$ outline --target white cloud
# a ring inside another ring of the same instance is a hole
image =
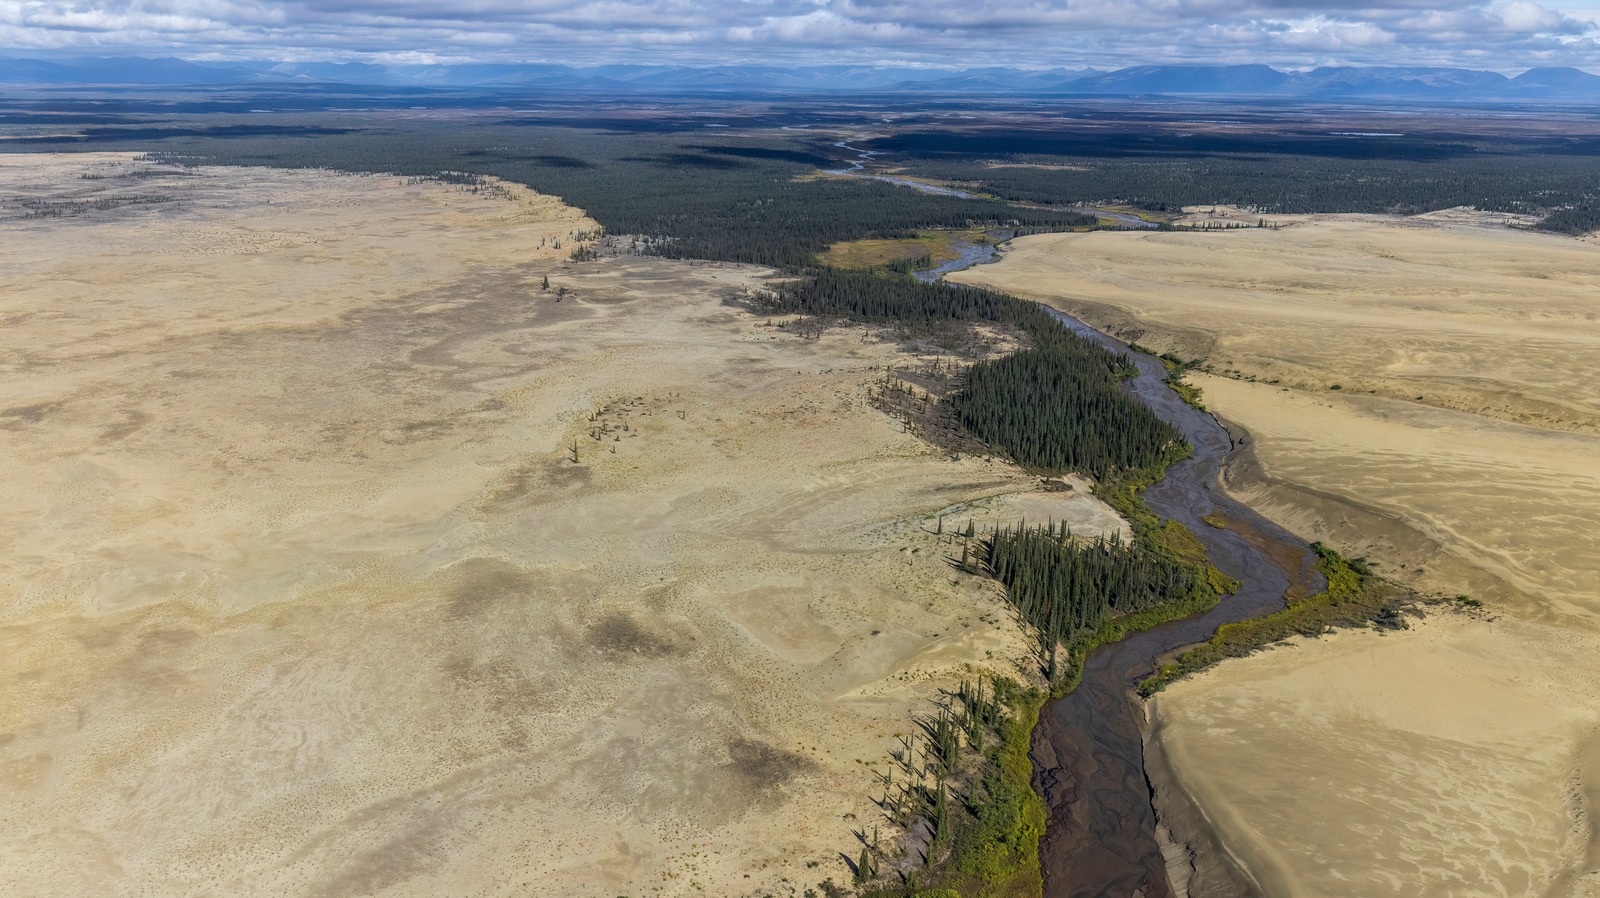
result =
[[[1571,9],[1523,0],[952,0],[596,0],[169,0],[0,0],[0,47],[88,52],[169,53],[200,58],[289,58],[599,62],[900,62],[949,66],[1131,64],[1169,61],[1270,63],[1289,66],[1327,63],[1480,65],[1486,57],[1508,70],[1531,64],[1592,64],[1597,55],[1597,0],[1569,0],[1588,5]]]
[[[1518,0],[1506,5],[1498,11],[1498,16],[1506,29],[1515,32],[1560,32],[1569,30],[1575,23],[1558,12],[1541,6],[1528,0]]]

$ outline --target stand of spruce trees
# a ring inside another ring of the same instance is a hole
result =
[[[1079,471],[1101,479],[1120,471],[1150,467],[1161,462],[1166,449],[1179,435],[1142,404],[1124,394],[1106,371],[1102,360],[1070,346],[1052,346],[1025,350],[974,366],[967,373],[965,385],[949,400],[962,427],[987,444],[1004,450],[1018,465],[1046,471]]]
[[[1159,464],[1180,435],[1145,405],[1122,391],[1118,381],[1132,370],[1128,360],[1092,344],[1067,329],[1039,305],[991,290],[938,283],[927,284],[893,273],[822,268],[783,288],[769,306],[772,311],[898,323],[903,328],[931,330],[949,322],[982,321],[1018,328],[1030,340],[1030,348],[972,366],[961,389],[948,399],[962,428],[1023,466],[1047,472],[1077,471],[1099,478]]]
[[[1082,633],[1096,629],[1110,616],[1132,613],[1190,595],[1203,588],[1197,567],[1162,557],[1139,545],[1127,546],[1117,538],[1075,539],[1065,525],[1037,527],[1020,524],[1010,529],[996,529],[981,544],[979,558],[990,574],[1005,586],[1008,597],[1024,619],[1038,630],[1048,679],[1057,679],[1056,646],[1070,643]]]
[[[1539,221],[1537,225],[1540,229],[1576,236],[1580,236],[1600,230],[1600,204],[1559,209],[1552,212]]]

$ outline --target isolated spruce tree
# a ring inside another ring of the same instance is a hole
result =
[[[869,848],[863,847],[856,866],[855,877],[855,883],[859,885],[867,883],[876,876],[873,860]]]

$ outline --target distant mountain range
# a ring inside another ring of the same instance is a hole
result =
[[[454,88],[615,92],[824,92],[1116,96],[1168,95],[1324,99],[1399,99],[1452,101],[1600,101],[1600,77],[1574,68],[1534,68],[1512,78],[1495,72],[1439,67],[1325,67],[1303,72],[1277,70],[1265,65],[1209,66],[1135,66],[1112,71],[1059,69],[1045,71],[979,67],[960,71],[868,66],[769,67],[736,65],[711,67],[622,65],[579,67],[551,64],[383,65],[360,63],[299,62],[199,63],[174,58],[90,57],[49,60],[0,57],[0,85],[112,85],[185,86],[231,84],[318,84],[405,88]]]

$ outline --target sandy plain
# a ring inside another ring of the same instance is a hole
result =
[[[1382,572],[1424,590],[1483,599],[1485,611],[1436,613],[1404,634],[1344,633],[1237,660],[1170,688],[1151,703],[1153,746],[1172,772],[1158,803],[1178,827],[1205,828],[1248,870],[1267,894],[1303,896],[1443,895],[1592,896],[1600,893],[1600,556],[1600,404],[1600,248],[1595,242],[1518,231],[1460,212],[1415,219],[1333,216],[1294,219],[1281,229],[1201,233],[1115,233],[1037,236],[1017,240],[1003,261],[952,277],[1040,299],[1119,335],[1189,358],[1206,357],[1221,376],[1193,375],[1208,404],[1252,451],[1226,475],[1232,492],[1298,533],[1374,559]],[[1192,895],[1210,894],[1204,868],[1190,881]]]
[[[1112,530],[1122,522],[1084,493],[1039,497],[1030,478],[972,457],[952,463],[866,403],[866,385],[898,349],[856,330],[803,341],[724,301],[762,280],[761,270],[624,257],[574,265],[552,244],[595,226],[576,209],[504,184],[492,191],[309,171],[153,169],[124,155],[0,156],[0,365],[0,685],[0,893],[14,895],[781,895],[844,876],[855,830],[873,826],[873,774],[914,711],[971,669],[1012,670],[1029,646],[1005,619],[993,586],[951,573],[933,515],[1045,515]],[[572,292],[563,303],[538,288],[543,275]]]

